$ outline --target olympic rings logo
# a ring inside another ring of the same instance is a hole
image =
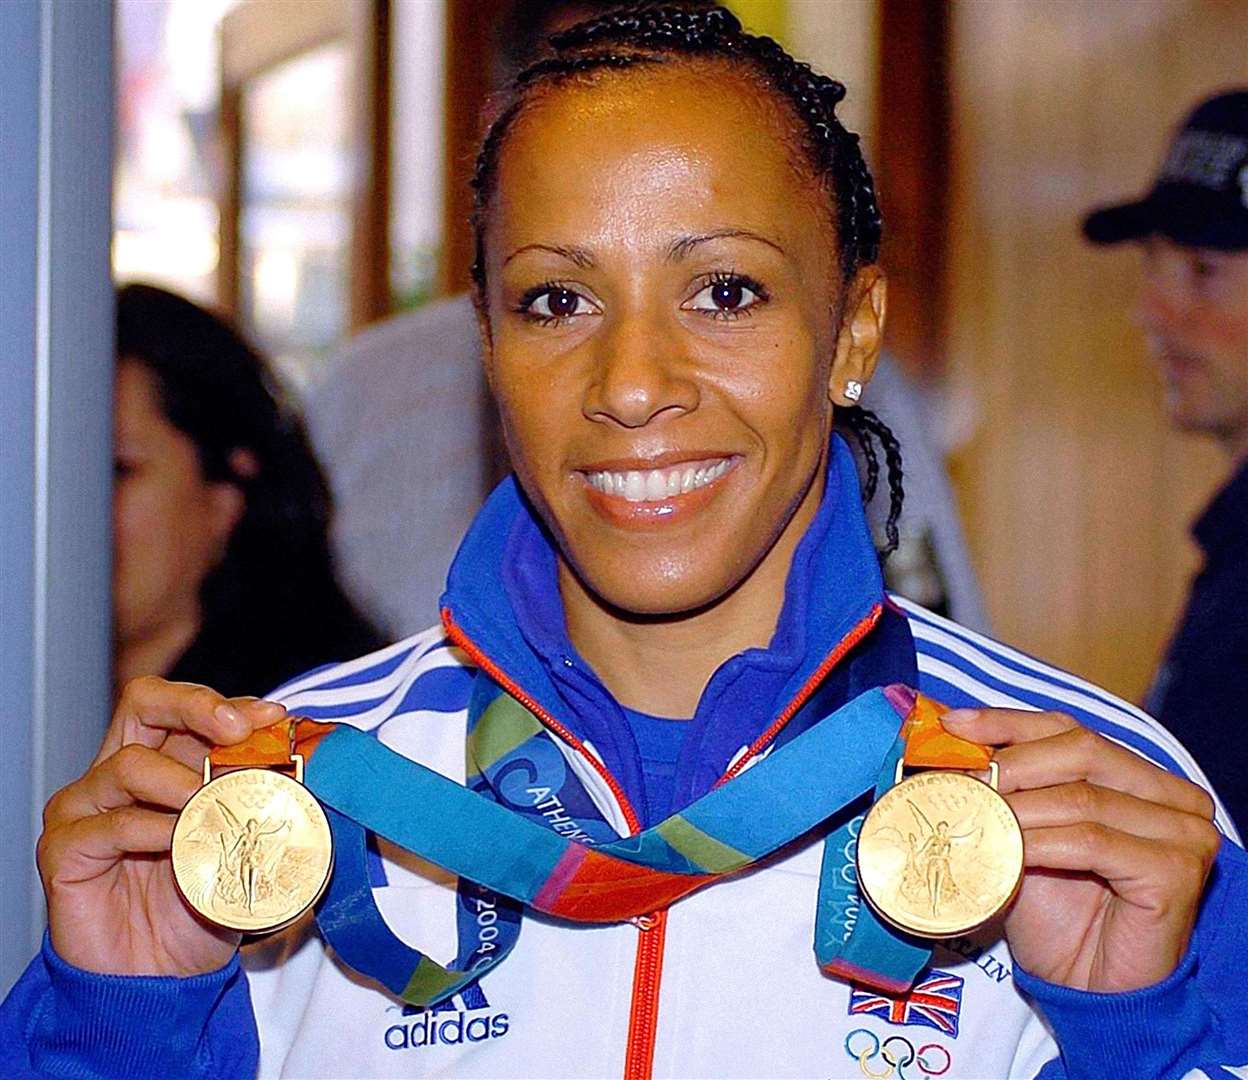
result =
[[[920,1071],[923,1077],[931,1078],[944,1075],[951,1066],[951,1057],[947,1049],[937,1043],[929,1043],[916,1048],[905,1036],[893,1035],[881,1041],[870,1029],[860,1028],[849,1033],[845,1041],[845,1050],[858,1064],[863,1076],[876,1080],[887,1080],[895,1075],[900,1080],[917,1080],[919,1072],[906,1072],[913,1067]],[[870,1064],[879,1056],[883,1065],[876,1067]]]

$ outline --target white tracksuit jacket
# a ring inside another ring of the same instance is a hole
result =
[[[432,1012],[406,1007],[336,962],[307,922],[248,950],[244,958],[261,1036],[261,1076],[297,1077],[391,1076],[584,1078],[622,1076],[630,1038],[644,1038],[653,1022],[653,1074],[662,1077],[820,1077],[983,1078],[1034,1077],[1059,1053],[1054,1038],[1019,986],[1008,947],[990,933],[937,946],[932,975],[916,988],[909,1003],[895,1004],[824,977],[814,962],[811,937],[822,846],[810,843],[763,870],[745,873],[691,895],[670,909],[658,967],[636,970],[640,940],[663,931],[629,926],[570,926],[527,913],[515,952],[482,982]],[[1199,772],[1175,740],[1140,711],[1070,676],[901,601],[917,645],[921,690],[948,703],[1059,709],[1199,781]],[[411,688],[438,670],[470,664],[437,628],[378,654],[384,659],[406,650],[402,664],[380,679],[330,690],[317,688],[363,670],[369,659],[304,678],[279,695],[293,712],[365,702],[359,713],[337,719],[372,729],[392,748],[462,782],[466,703],[450,709],[444,690],[435,708],[413,700]],[[375,889],[380,909],[396,932],[443,962],[456,952],[455,881],[450,875],[382,843],[387,885]],[[1065,1076],[1061,1062],[1053,1062],[1043,1075]]]

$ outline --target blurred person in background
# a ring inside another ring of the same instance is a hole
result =
[[[271,688],[301,671],[371,650],[382,643],[374,628],[357,612],[335,581],[328,542],[331,503],[325,479],[312,453],[301,422],[283,404],[266,362],[227,323],[187,300],[154,286],[134,284],[120,288],[117,298],[116,453],[114,593],[115,679],[119,687],[138,675],[153,675],[222,687],[229,695]]]
[[[307,393],[306,416],[310,435],[329,476],[337,507],[332,537],[346,587],[370,615],[395,635],[413,634],[435,619],[451,559],[486,494],[507,471],[506,455],[482,373],[481,341],[471,297],[464,293],[382,322],[350,341],[329,364],[327,374]],[[885,566],[886,581],[895,591],[975,630],[987,630],[988,622],[937,439],[931,425],[931,401],[886,353],[862,401],[896,433],[904,461],[906,497],[896,551]],[[500,88],[540,52],[546,36],[585,18],[623,6],[616,0],[519,0],[498,27],[499,71],[492,82]],[[868,519],[882,546],[890,496],[882,487],[868,505]]]
[[[1192,527],[1193,536],[1204,552],[1204,563],[1192,585],[1189,600],[1148,697],[1147,708],[1188,745],[1241,827],[1248,823],[1248,749],[1240,730],[1241,678],[1248,669],[1248,87],[1206,99],[1189,116],[1172,143],[1152,190],[1138,200],[1097,210],[1085,218],[1084,233],[1094,244],[1136,243],[1143,254],[1143,280],[1137,315],[1163,379],[1167,413],[1178,430],[1214,439],[1226,453],[1232,476]]]

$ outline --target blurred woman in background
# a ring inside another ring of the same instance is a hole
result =
[[[115,685],[146,674],[224,687],[233,694],[274,687],[297,673],[376,648],[381,642],[378,633],[359,613],[335,581],[328,542],[332,499],[301,422],[284,403],[266,361],[221,319],[183,298],[150,285],[132,284],[119,289],[117,308],[116,451],[114,593]]]

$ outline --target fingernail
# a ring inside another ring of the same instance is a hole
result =
[[[217,719],[222,723],[236,729],[241,729],[245,726],[245,722],[241,714],[232,706],[226,703],[222,703],[216,707],[214,714]]]
[[[285,713],[285,708],[281,703],[265,700],[258,700],[253,703],[253,707],[269,715],[280,715]]]
[[[980,716],[980,710],[972,708],[960,708],[947,711],[941,717],[942,723],[946,723],[951,722],[955,724],[962,722],[968,723],[977,720]]]

